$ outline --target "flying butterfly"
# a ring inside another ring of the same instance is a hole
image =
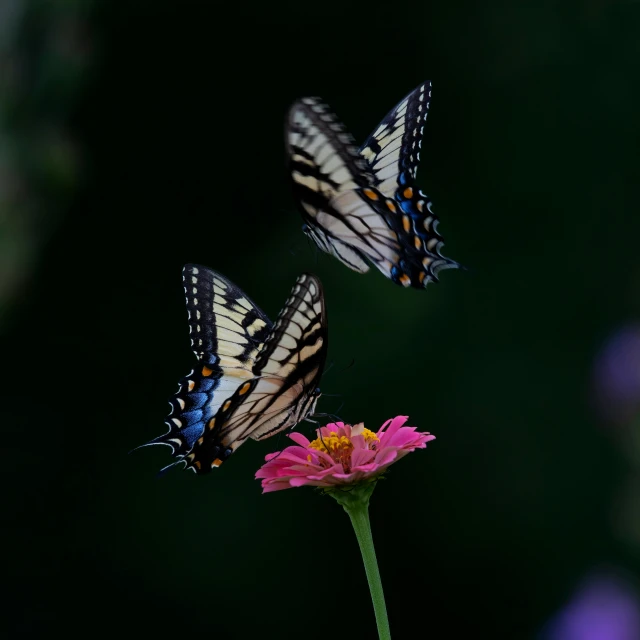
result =
[[[303,231],[324,251],[334,256],[353,270],[363,273],[368,271],[370,262],[396,284],[421,288],[438,279],[439,270],[460,267],[458,263],[441,255],[442,237],[437,231],[438,219],[433,211],[431,199],[415,185],[415,181],[424,127],[430,104],[431,82],[419,86],[394,107],[359,149],[351,135],[326,104],[316,97],[302,98],[290,107],[286,129],[286,142],[294,194],[304,219]]]
[[[223,276],[204,266],[189,264],[182,269],[192,347],[199,365],[180,382],[178,391],[170,401],[171,411],[167,420],[168,431],[145,445],[168,445],[177,461],[164,468],[180,463],[200,475],[220,466],[246,439],[261,440],[294,426],[314,413],[320,393],[318,385],[324,366],[328,346],[327,319],[321,282],[315,275],[303,274],[298,278],[284,307],[274,323],[236,286]]]

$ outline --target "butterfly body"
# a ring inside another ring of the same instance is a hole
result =
[[[424,83],[395,106],[359,149],[344,126],[319,98],[305,98],[295,103],[290,110],[287,128],[287,144],[294,196],[299,204],[305,223],[304,230],[321,249],[337,258],[353,270],[364,273],[372,263],[386,276],[399,285],[423,288],[428,282],[437,281],[438,270],[459,267],[457,263],[441,255],[442,238],[437,231],[437,218],[433,212],[431,200],[415,184],[424,124],[429,109],[430,83]]]
[[[183,272],[192,347],[199,365],[180,382],[178,391],[170,401],[171,411],[167,420],[168,432],[148,443],[170,445],[174,457],[196,473],[206,473],[219,466],[247,439],[260,440],[292,427],[313,413],[320,392],[317,386],[323,369],[327,346],[327,326],[321,282],[314,276],[306,273],[299,277],[285,306],[274,323],[238,288],[220,274],[200,265],[186,265]]]

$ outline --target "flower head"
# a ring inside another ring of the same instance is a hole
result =
[[[418,448],[426,448],[426,443],[436,438],[431,434],[417,431],[415,427],[404,426],[408,416],[399,416],[384,423],[377,433],[367,430],[362,423],[352,426],[341,422],[331,423],[317,430],[317,438],[311,442],[299,432],[288,435],[297,445],[288,447],[281,452],[267,455],[263,466],[256,472],[256,477],[262,480],[263,493],[307,485],[321,487],[337,487],[341,485],[352,485],[377,477],[393,463]]]

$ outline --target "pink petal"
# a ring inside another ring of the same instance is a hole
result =
[[[315,486],[326,487],[331,486],[331,483],[319,480],[315,480],[310,478],[295,478],[290,481],[291,487],[310,486]]]
[[[325,452],[319,451],[317,451],[316,454],[319,462],[321,461],[325,463],[325,465],[332,466],[335,464],[335,463],[333,459],[330,455]]]
[[[345,483],[352,480],[356,474],[356,473],[352,472],[350,473],[337,473],[333,475],[334,478],[342,481]]]
[[[353,449],[351,456],[351,463],[352,467],[367,464],[373,460],[374,460],[376,456],[376,452],[371,450],[365,449]]]
[[[292,440],[297,444],[306,449],[310,444],[310,440],[300,432],[291,432],[288,437]]]
[[[391,420],[386,422],[377,433],[378,438],[380,439],[383,446],[386,446],[386,441],[391,437],[406,423],[408,416],[398,416]]]
[[[380,466],[377,462],[372,462],[370,463],[351,467],[353,471],[368,473],[372,473],[378,470]]]
[[[397,449],[393,448],[385,448],[376,455],[375,463],[379,466],[386,466],[390,464],[397,459]]]
[[[291,488],[291,485],[287,482],[280,481],[274,482],[265,482],[263,481],[262,485],[263,493],[266,493]]]
[[[430,434],[420,432],[419,433],[415,427],[404,427],[400,429],[390,437],[385,439],[384,446],[394,446],[400,448],[411,446],[416,447],[426,442],[425,438],[427,438]],[[432,435],[431,439],[436,439]]]
[[[316,473],[309,474],[309,477],[315,479],[321,479],[327,476],[333,475],[334,474],[343,472],[342,465],[338,464],[334,464],[331,468],[321,470]]]

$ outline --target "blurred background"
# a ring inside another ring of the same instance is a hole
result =
[[[324,281],[330,328],[330,371],[323,377],[320,408],[373,429],[399,413],[438,439],[393,469],[372,498],[371,517],[394,637],[566,640],[632,640],[640,638],[640,214],[640,3],[631,0],[435,1],[219,4],[190,0],[0,0],[0,344],[2,379],[4,583],[0,636],[14,639],[63,632],[69,637],[108,637],[125,632],[156,638],[185,634],[219,638],[375,638],[375,626],[363,569],[348,519],[332,500],[302,488],[263,496],[254,475],[266,454],[286,445],[286,438],[249,443],[217,473],[202,477],[178,471],[156,480],[157,469],[171,461],[167,448],[127,451],[163,432],[169,398],[192,365],[181,279],[182,264],[199,261],[227,275],[274,318],[300,272],[311,269]],[[398,288],[377,272],[361,276],[308,246],[290,193],[284,161],[283,124],[289,103],[305,94],[324,97],[360,142],[404,95],[427,78],[434,86],[418,183],[434,199],[447,254],[472,270],[446,272],[425,292]]]

